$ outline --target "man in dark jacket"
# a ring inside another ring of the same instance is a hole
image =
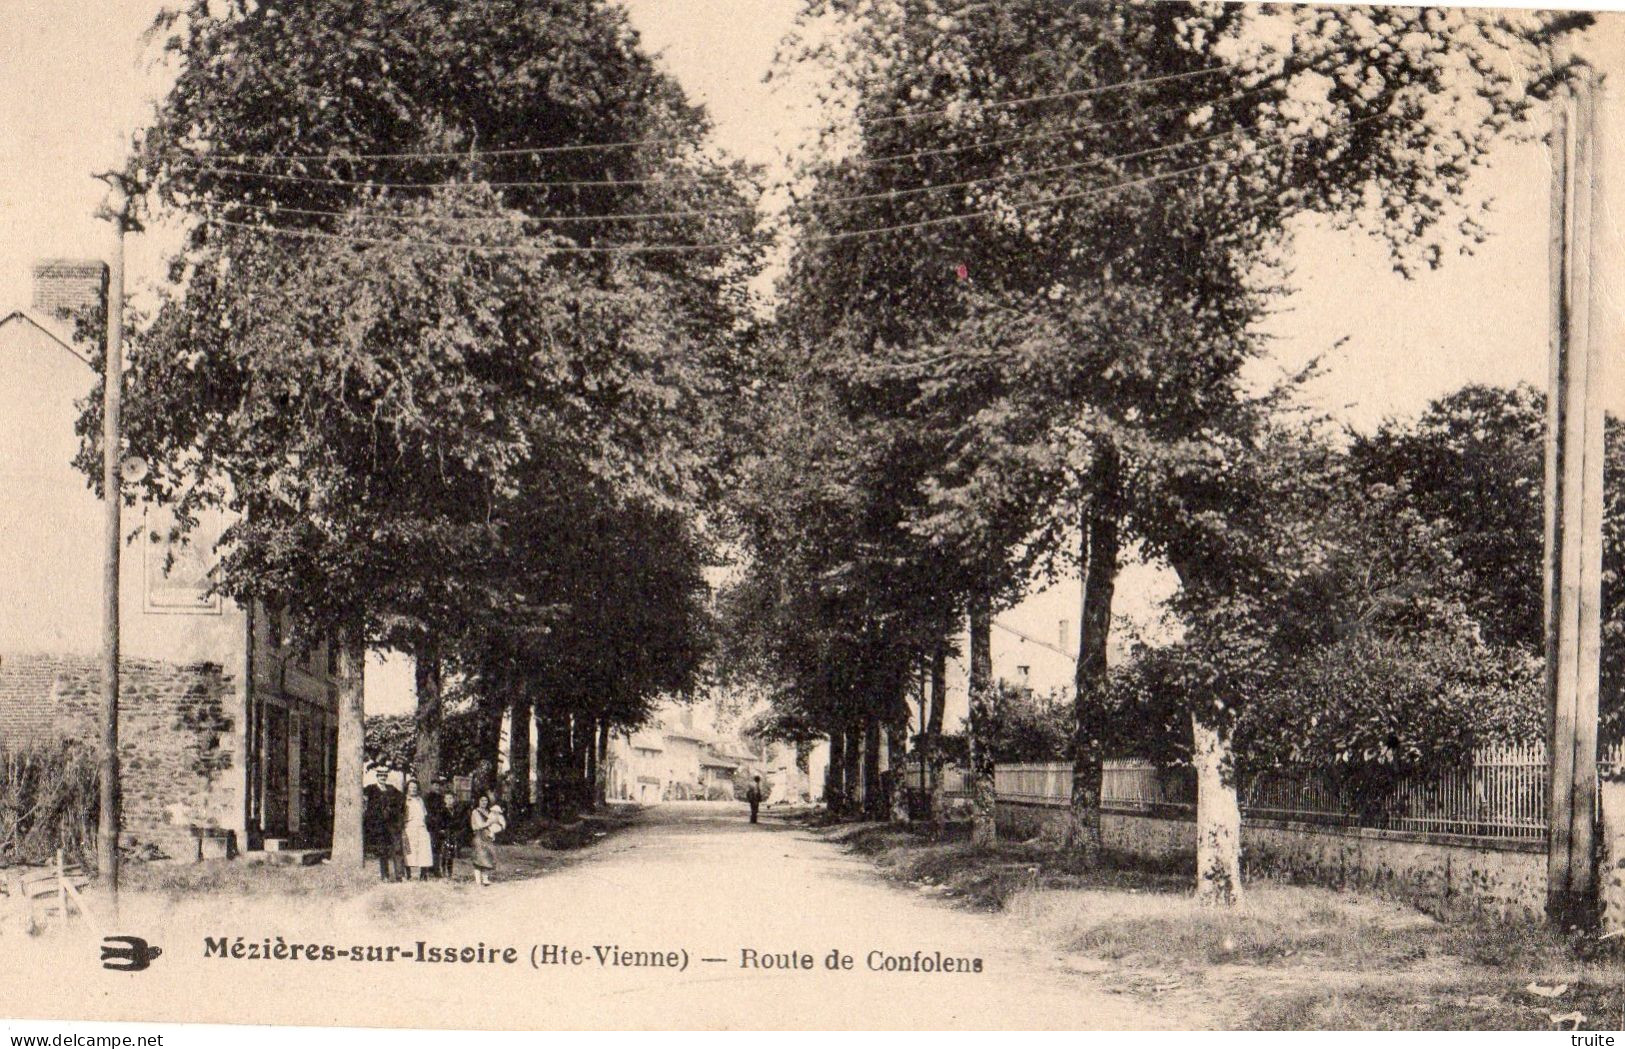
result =
[[[758,821],[758,812],[763,796],[761,785],[761,777],[758,775],[753,777],[753,783],[747,791],[746,797],[750,812],[750,823],[755,825]]]
[[[388,782],[389,769],[378,766],[375,770],[376,782],[365,789],[363,820],[364,842],[367,849],[379,858],[381,878],[386,881],[400,881],[404,876],[404,841],[405,801],[403,793]]]

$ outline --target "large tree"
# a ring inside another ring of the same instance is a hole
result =
[[[1504,387],[1470,384],[1434,400],[1417,417],[1389,419],[1371,433],[1351,435],[1352,466],[1367,484],[1385,486],[1398,506],[1435,524],[1461,566],[1467,608],[1489,641],[1517,647],[1536,657],[1542,652],[1542,482],[1546,416],[1545,394],[1529,386]],[[1605,494],[1603,566],[1602,716],[1606,738],[1619,739],[1625,686],[1625,512],[1625,433],[1611,415],[1605,427]]]
[[[419,773],[432,775],[441,664],[510,612],[512,576],[552,569],[527,560],[497,534],[511,508],[528,505],[539,476],[587,476],[618,498],[686,505],[707,495],[753,249],[748,180],[706,148],[707,120],[653,64],[619,10],[599,2],[457,4],[323,0],[299,5],[198,1],[167,12],[157,24],[178,77],[137,147],[131,173],[154,189],[147,204],[188,228],[163,305],[132,339],[130,446],[154,462],[149,491],[176,504],[182,525],[211,503],[238,514],[222,543],[221,590],[289,607],[303,629],[405,650],[420,658]],[[334,833],[348,859],[360,855],[354,812]],[[360,766],[346,762],[340,792],[359,790]]]
[[[1214,6],[1178,3],[1087,4],[833,1],[809,3],[809,21],[826,22],[808,54],[832,58],[838,90],[854,104],[831,138],[854,143],[848,158],[820,165],[802,220],[813,329],[915,384],[919,396],[869,395],[868,410],[883,417],[933,406],[952,452],[923,484],[943,512],[1023,504],[1028,490],[1044,494],[1026,513],[1039,561],[1071,555],[1085,580],[1075,783],[1077,807],[1088,811],[1098,795],[1099,728],[1084,699],[1103,666],[1113,576],[1124,541],[1169,561],[1189,593],[1223,606],[1228,574],[1214,555],[1225,524],[1224,480],[1255,441],[1270,402],[1249,396],[1243,366],[1265,352],[1258,325],[1283,276],[1297,219],[1313,212],[1369,225],[1392,244],[1400,265],[1436,264],[1449,244],[1482,232],[1462,196],[1469,173],[1559,74],[1540,48],[1553,23],[1539,16],[1370,8]],[[1192,711],[1211,789],[1233,794],[1227,719],[1210,706]],[[1234,852],[1233,797],[1203,833]],[[1237,885],[1202,878],[1204,895],[1230,900]]]

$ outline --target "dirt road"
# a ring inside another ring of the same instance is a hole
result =
[[[1200,1025],[1199,1018],[1156,1015],[1136,1000],[1107,992],[1095,978],[1068,971],[1001,916],[967,912],[891,884],[811,830],[771,819],[751,827],[741,807],[696,804],[663,806],[562,871],[479,890],[467,885],[381,885],[365,908],[298,901],[130,905],[118,931],[142,935],[165,949],[144,973],[112,973],[99,968],[91,939],[34,941],[25,956],[15,935],[0,943],[0,1015],[473,1028],[1161,1028]],[[445,893],[437,918],[424,921],[411,893]],[[450,952],[456,962],[423,960]]]

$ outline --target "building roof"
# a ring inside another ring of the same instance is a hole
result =
[[[15,309],[0,317],[0,328],[4,328],[7,324],[14,323],[33,327],[54,341],[63,349],[89,367],[91,362],[74,344],[70,333],[65,330],[63,325],[51,320],[31,309]]]
[[[756,753],[740,741],[721,737],[710,744],[710,749],[717,757],[736,759],[743,761],[755,761],[760,759]]]

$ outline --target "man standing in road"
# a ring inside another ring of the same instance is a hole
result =
[[[763,795],[761,787],[761,777],[758,775],[753,777],[753,782],[746,795],[746,799],[748,803],[750,812],[750,823],[755,825],[758,821],[758,813]]]

